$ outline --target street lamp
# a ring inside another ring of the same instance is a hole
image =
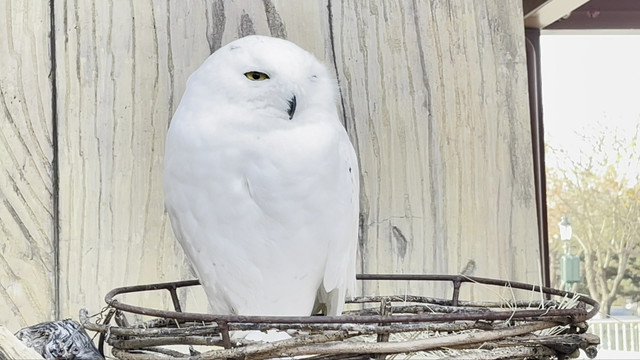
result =
[[[572,235],[572,227],[566,215],[563,215],[562,218],[561,222],[558,224],[560,229],[560,236],[561,240],[565,241],[569,241],[571,239]]]
[[[580,265],[580,258],[571,254],[570,241],[572,237],[572,227],[566,215],[563,215],[561,222],[559,224],[560,238],[563,242],[563,247],[564,253],[561,258],[561,280],[565,285],[565,291],[571,291],[573,284],[581,282]]]

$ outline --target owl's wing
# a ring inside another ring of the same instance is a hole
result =
[[[338,155],[343,164],[341,168],[348,172],[339,185],[342,189],[344,203],[336,204],[336,208],[346,207],[345,217],[337,224],[331,224],[338,227],[334,237],[329,239],[329,254],[323,281],[323,289],[319,289],[318,302],[325,305],[328,315],[340,315],[344,304],[344,299],[347,294],[351,296],[355,295],[356,285],[356,255],[358,239],[359,219],[359,173],[357,155],[344,129],[342,129],[342,137],[339,143]]]

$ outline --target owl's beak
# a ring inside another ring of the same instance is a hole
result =
[[[295,95],[289,100],[288,101],[289,107],[288,112],[290,121],[293,117],[296,109],[296,97]]]

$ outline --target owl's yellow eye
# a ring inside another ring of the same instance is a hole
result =
[[[259,72],[255,71],[251,71],[244,74],[249,80],[256,81],[261,81],[266,80],[271,78],[266,74],[261,72]]]

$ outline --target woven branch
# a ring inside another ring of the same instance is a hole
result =
[[[543,359],[562,358],[580,348],[585,350],[590,357],[597,355],[596,345],[600,340],[595,336],[584,333],[588,327],[585,321],[596,313],[599,306],[593,299],[559,290],[499,280],[440,275],[360,275],[364,278],[430,280],[453,280],[455,292],[450,300],[419,296],[369,296],[350,299],[353,304],[377,303],[377,308],[372,307],[346,312],[341,317],[294,317],[222,315],[183,313],[176,304],[177,311],[152,309],[120,303],[114,296],[123,293],[165,289],[176,299],[176,288],[198,285],[197,281],[190,281],[145,285],[114,289],[106,297],[109,314],[116,314],[117,326],[107,326],[110,316],[105,317],[105,324],[92,323],[86,314],[81,314],[81,320],[87,329],[102,333],[103,337],[112,347],[112,355],[127,360],[180,358],[203,359],[236,358],[249,360],[282,357],[304,356],[309,360],[358,360],[362,359],[417,355],[430,358],[467,359]],[[481,301],[460,301],[458,288],[466,282],[531,291],[538,301],[520,301],[505,299],[501,302]],[[235,331],[285,331],[293,337],[288,339],[267,343],[238,339],[230,340]],[[175,344],[208,346],[207,352],[192,356],[162,347]],[[152,320],[132,325],[127,321],[125,313],[157,317]],[[554,296],[561,301],[543,300],[543,294]]]
[[[505,329],[492,331],[478,332],[474,332],[409,341],[401,342],[373,343],[355,343],[335,342],[327,344],[317,344],[302,346],[291,349],[285,353],[275,354],[280,356],[294,356],[314,354],[364,354],[368,353],[375,354],[404,353],[410,353],[434,349],[450,347],[462,344],[471,345],[496,340],[507,337],[520,335],[555,326],[558,324],[551,322],[541,322]],[[214,359],[217,357],[203,357],[203,359]],[[270,353],[270,356],[275,355]]]
[[[222,340],[219,336],[215,337],[191,336],[169,336],[167,337],[137,338],[135,339],[115,339],[111,340],[111,345],[123,349],[134,349],[146,347],[168,345],[173,345],[177,344],[188,345],[217,346],[223,346]]]
[[[446,306],[434,304],[428,304],[426,305],[413,305],[395,306],[391,307],[391,313],[396,314],[406,314],[410,313],[414,314],[431,313],[482,313],[490,310],[489,308],[483,307],[462,307]],[[347,315],[355,314],[362,315],[381,315],[380,308],[367,308],[362,310],[346,311],[342,314]]]
[[[540,301],[538,300],[527,301],[519,300],[507,300],[499,302],[491,301],[467,301],[461,300],[457,302],[459,307],[473,307],[496,308],[521,308],[525,307],[532,308],[557,308],[559,304],[558,302],[551,300]],[[453,306],[452,300],[414,295],[393,295],[389,296],[362,296],[347,299],[347,303],[371,303],[380,302],[384,299],[393,302],[409,302],[426,303],[445,306]]]
[[[193,359],[214,359],[250,356],[253,359],[272,358],[272,354],[283,354],[305,346],[313,346],[309,344],[323,343],[333,341],[340,340],[357,335],[344,332],[326,332],[322,334],[302,336],[271,343],[259,343],[243,347],[228,349],[214,350],[203,353]]]
[[[525,359],[547,357],[553,356],[557,354],[551,349],[544,346],[530,346],[526,347],[522,346],[523,347],[518,347],[506,349],[500,349],[495,351],[489,352],[474,351],[473,353],[468,352],[464,352],[458,355],[440,358],[443,360],[469,360],[472,355],[473,359],[482,360],[489,360],[508,359],[512,360],[519,359]]]

